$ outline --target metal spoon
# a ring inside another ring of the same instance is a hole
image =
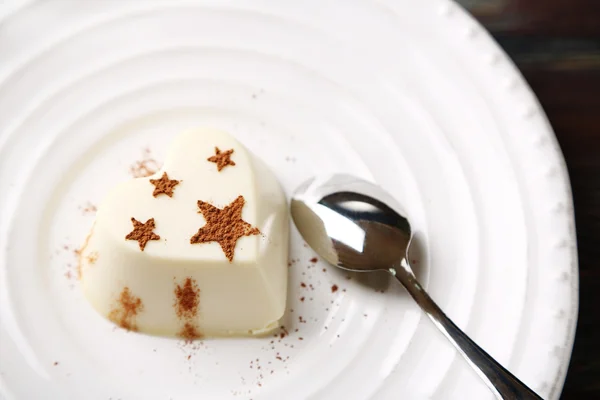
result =
[[[430,297],[417,280],[409,264],[407,253],[412,237],[409,221],[394,209],[401,209],[391,196],[374,184],[346,175],[335,175],[324,179],[311,179],[300,186],[292,197],[291,211],[295,224],[306,241],[320,256],[332,264],[343,269],[356,272],[387,271],[398,280],[432,321],[457,349],[496,396],[501,399],[542,399],[523,383],[497,362],[474,342],[451,321]]]

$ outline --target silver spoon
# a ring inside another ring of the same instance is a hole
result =
[[[335,175],[324,179],[311,179],[300,186],[292,197],[291,211],[295,224],[306,241],[323,259],[340,268],[354,272],[387,271],[398,280],[437,327],[450,341],[497,397],[501,399],[542,399],[523,383],[497,362],[474,342],[451,321],[430,297],[417,280],[409,264],[407,253],[412,237],[409,221],[395,210],[400,208],[391,196],[374,184],[346,175]]]

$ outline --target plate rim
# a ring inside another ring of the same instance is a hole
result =
[[[567,349],[561,362],[561,367],[556,375],[549,393],[550,398],[558,398],[562,392],[566,379],[574,344],[579,313],[579,270],[576,228],[572,188],[565,158],[553,128],[545,111],[535,93],[516,64],[492,35],[471,13],[459,3],[454,0],[440,0],[440,13],[450,16],[454,8],[476,29],[480,30],[481,35],[467,34],[470,47],[476,40],[497,52],[499,59],[493,61],[497,65],[499,60],[507,65],[513,78],[517,81],[522,91],[521,95],[525,96],[528,102],[534,104],[537,109],[537,116],[541,121],[544,127],[543,132],[550,145],[542,151],[547,152],[552,152],[556,159],[555,163],[558,169],[552,183],[553,186],[562,185],[562,201],[567,211],[565,217],[573,228],[573,232],[567,230],[568,242],[564,247],[565,251],[569,251],[569,256],[571,267],[570,275],[572,310],[572,318],[567,319],[568,333],[565,339],[565,348]],[[536,146],[531,145],[532,151]]]

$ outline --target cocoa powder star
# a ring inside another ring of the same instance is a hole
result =
[[[231,160],[231,156],[235,150],[231,149],[223,152],[217,147],[215,147],[215,155],[208,158],[207,161],[217,163],[217,169],[220,173],[220,171],[227,166],[236,166],[235,162]]]
[[[218,242],[220,245],[226,257],[230,262],[233,260],[235,247],[238,239],[244,236],[258,235],[260,232],[258,228],[252,226],[242,219],[242,211],[245,201],[243,196],[238,196],[234,201],[222,209],[220,209],[208,203],[198,200],[198,206],[206,221],[206,225],[199,229],[197,233],[189,240],[191,244],[211,242]]]
[[[154,218],[148,219],[145,223],[141,223],[141,222],[132,217],[131,221],[134,227],[133,231],[126,235],[125,240],[134,240],[138,241],[141,252],[142,250],[143,252],[148,241],[153,240],[159,240],[160,236],[154,233],[155,225]]]
[[[175,186],[181,182],[178,180],[171,180],[165,171],[160,179],[150,179],[149,182],[156,187],[153,192],[153,196],[156,197],[160,194],[164,194],[172,198]]]

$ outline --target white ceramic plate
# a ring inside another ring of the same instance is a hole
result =
[[[491,394],[400,288],[391,285],[383,294],[310,259],[314,256],[294,231],[286,338],[209,340],[190,346],[179,341],[124,332],[98,316],[82,297],[77,282],[75,249],[82,244],[93,220],[93,207],[114,183],[131,178],[129,167],[144,156],[145,147],[159,164],[172,137],[184,128],[207,125],[228,130],[273,168],[288,193],[309,176],[337,172],[356,174],[381,184],[404,204],[423,247],[416,257],[420,276],[443,309],[484,348],[545,398],[558,399],[570,357],[577,311],[577,267],[570,188],[562,156],[542,110],[516,69],[481,27],[449,0],[309,1],[35,1],[22,4],[3,1],[0,16],[0,378],[1,394],[8,399],[486,399]]]

